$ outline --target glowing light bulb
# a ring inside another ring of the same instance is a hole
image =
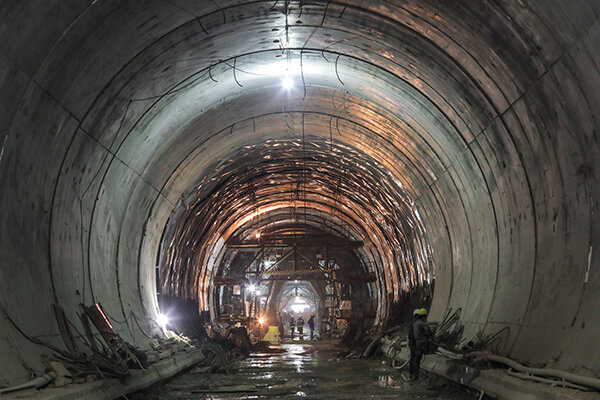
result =
[[[260,325],[264,324],[265,321],[263,317],[260,317],[259,320],[259,324],[262,324]]]
[[[249,284],[248,289],[251,292],[255,292],[256,290],[256,286],[254,285],[250,285]]]
[[[169,318],[165,315],[161,313],[160,312],[157,316],[157,322],[162,329],[165,330],[166,328],[166,326],[169,322]]]
[[[293,80],[288,76],[285,76],[281,82],[282,87],[286,90],[289,90],[293,88],[294,84]]]

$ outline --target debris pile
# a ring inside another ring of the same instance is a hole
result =
[[[148,365],[147,355],[139,349],[123,340],[119,335],[114,332],[111,324],[99,303],[87,307],[81,304],[78,316],[84,331],[79,331],[72,322],[68,320],[62,308],[56,304],[52,306],[65,347],[61,349],[55,345],[28,335],[14,322],[4,308],[1,308],[6,318],[21,335],[31,342],[44,347],[52,351],[52,356],[43,356],[42,362],[47,366],[45,373],[24,384],[12,387],[0,389],[0,394],[20,391],[34,388],[39,389],[51,384],[55,387],[61,387],[73,383],[82,383],[101,378],[115,378],[122,379],[128,376],[130,369],[143,369]],[[92,326],[96,327],[97,333],[93,333]]]
[[[28,335],[15,324],[8,314],[2,309],[7,319],[18,332],[31,342],[49,349],[52,354],[43,356],[43,361],[47,368],[43,374],[21,385],[0,389],[0,395],[27,390],[40,389],[47,386],[62,387],[71,384],[85,383],[100,379],[126,379],[133,369],[145,369],[152,363],[159,362],[181,352],[200,350],[203,357],[198,367],[205,372],[226,373],[233,371],[236,361],[249,355],[252,348],[247,332],[244,328],[221,329],[211,326],[213,335],[208,335],[205,328],[200,329],[198,336],[193,339],[165,329],[166,338],[161,335],[149,336],[149,349],[143,350],[125,341],[114,330],[111,322],[100,303],[95,303],[89,306],[80,304],[80,311],[77,315],[81,324],[79,329],[66,316],[62,308],[54,304],[53,308],[64,344],[64,348]]]
[[[351,339],[346,335],[342,340],[342,344],[346,346],[348,350],[338,353],[338,357],[342,357],[355,359],[360,358],[376,358],[382,354],[382,349],[381,347],[383,343],[394,338],[405,338],[407,333],[407,326],[402,324],[379,333],[369,331],[365,334],[358,332],[353,333]]]
[[[199,346],[200,349],[205,358],[192,372],[199,373],[230,373],[234,371],[236,363],[241,357],[240,353],[228,350],[221,345],[216,343],[212,343],[207,341]]]
[[[511,376],[526,380],[544,383],[554,386],[566,387],[581,390],[593,390],[600,391],[600,379],[578,375],[565,371],[543,368],[532,368],[519,363],[506,357],[499,356],[510,332],[510,327],[504,327],[495,332],[488,334],[477,332],[469,341],[464,336],[464,326],[460,320],[461,308],[455,310],[449,309],[441,322],[429,324],[434,334],[430,351],[451,360],[455,365],[468,366],[465,370],[472,371],[468,377],[466,375],[459,380],[464,383],[478,375],[480,370],[495,368],[508,368],[506,373]],[[379,356],[383,356],[391,366],[401,370],[407,365],[409,356],[407,335],[410,325],[404,323],[381,333],[361,336],[350,346],[350,350],[337,355],[348,358],[373,358]]]
[[[500,336],[502,330],[492,335],[485,335],[479,333],[465,345],[463,337],[464,327],[460,320],[461,308],[454,311],[449,308],[442,322],[429,324],[434,333],[432,352],[434,352],[433,348],[440,348],[449,352],[462,354],[477,350],[488,349],[500,342]],[[381,333],[375,333],[359,337],[351,346],[352,350],[339,355],[348,358],[373,358],[382,355],[391,362],[395,364],[398,355],[403,347],[407,347],[407,337],[410,324],[406,323],[391,328]]]

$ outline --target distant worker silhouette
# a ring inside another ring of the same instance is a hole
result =
[[[290,329],[291,337],[292,341],[294,337],[294,332],[296,323],[294,318],[295,317],[291,316],[290,323]]]
[[[313,314],[312,314],[308,321],[308,325],[310,330],[310,339],[313,340],[314,338],[315,321],[314,320],[315,315]]]
[[[303,340],[303,328],[305,323],[302,317],[303,316],[299,316],[297,321],[297,325],[298,333],[300,340]]]

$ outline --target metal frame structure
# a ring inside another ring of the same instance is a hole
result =
[[[226,251],[214,281],[216,290],[223,291],[222,286],[238,285],[242,286],[257,285],[267,282],[268,292],[264,307],[259,310],[257,306],[257,297],[242,290],[242,297],[246,302],[249,296],[251,305],[245,307],[248,316],[263,315],[271,302],[277,299],[281,285],[277,286],[274,282],[299,281],[323,281],[323,293],[319,294],[322,298],[328,316],[337,316],[344,294],[349,292],[350,283],[375,282],[375,274],[367,272],[367,267],[356,257],[357,265],[349,265],[343,260],[362,246],[363,242],[323,233],[319,234],[293,231],[284,233],[280,232],[262,235],[258,232],[245,238],[236,237],[226,241]],[[224,301],[222,295],[219,300]]]

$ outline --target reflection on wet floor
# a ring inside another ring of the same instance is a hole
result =
[[[230,374],[187,373],[176,378],[159,389],[155,389],[143,396],[147,399],[178,399],[209,400],[252,399],[288,399],[295,398],[318,399],[423,399],[458,400],[475,398],[459,388],[437,381],[425,379],[415,382],[405,382],[400,373],[379,360],[360,360],[338,359],[336,355],[338,351],[332,343],[322,343],[316,344],[285,344],[281,346],[287,351],[280,354],[255,354],[240,363],[238,371]]]

